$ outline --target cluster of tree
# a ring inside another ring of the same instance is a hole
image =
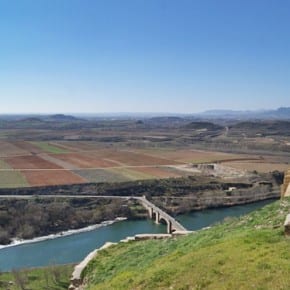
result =
[[[119,216],[133,218],[138,215],[135,210],[139,208],[133,206],[134,201],[126,202],[119,199],[95,199],[85,198],[81,199],[77,198],[71,199],[44,199],[37,198],[33,199],[21,200],[12,199],[0,200],[0,244],[9,244],[12,238],[27,239],[59,232],[71,229],[78,229],[90,225],[99,223],[105,220],[111,220]]]

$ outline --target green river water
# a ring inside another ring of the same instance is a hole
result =
[[[152,220],[123,221],[119,222],[90,231],[37,242],[29,243],[0,249],[0,271],[9,271],[12,269],[44,266],[52,264],[60,264],[75,263],[80,261],[91,251],[103,245],[106,241],[116,242],[128,236],[132,236],[139,233],[166,233],[166,226],[161,224],[157,225]],[[215,209],[210,209],[177,216],[176,218],[189,230],[197,230],[211,225],[222,220],[227,217],[239,216],[250,212],[274,201],[272,200],[253,203],[246,205]]]

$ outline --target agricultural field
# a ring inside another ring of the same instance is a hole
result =
[[[87,180],[78,175],[70,171],[66,170],[22,170],[21,172],[31,187],[32,186],[57,185],[62,184],[72,184],[83,183],[87,182]]]
[[[226,162],[227,166],[232,167],[238,169],[250,171],[264,172],[264,173],[277,170],[278,171],[286,171],[290,166],[289,164],[274,163],[260,162],[242,162],[235,161],[231,162]]]
[[[96,183],[103,182],[121,182],[131,180],[125,176],[124,175],[113,170],[107,169],[82,169],[80,170],[74,170],[73,172],[87,180],[89,182],[98,182]]]
[[[43,185],[82,183],[87,182],[118,182],[130,180],[139,180],[159,178],[172,178],[191,175],[196,175],[195,165],[213,163],[224,165],[224,172],[233,171],[232,176],[241,177],[248,171],[268,172],[276,170],[283,171],[290,166],[290,134],[283,122],[283,130],[278,130],[282,124],[277,123],[274,131],[266,125],[247,123],[227,126],[205,122],[197,122],[179,118],[161,117],[141,120],[84,120],[64,121],[49,116],[43,121],[41,116],[36,120],[29,119],[25,121],[8,121],[0,126],[0,167],[2,178],[0,187],[36,186]],[[222,178],[222,174],[213,174]]]
[[[27,152],[27,153],[34,154],[38,154],[43,152],[42,149],[37,146],[32,144],[31,142],[19,141],[11,141],[10,143],[19,148]]]
[[[84,151],[94,151],[99,149],[103,149],[103,145],[98,142],[90,141],[57,141],[53,143],[59,146],[59,147],[66,148],[70,151],[79,151],[77,152]]]
[[[203,163],[218,162],[224,160],[249,158],[249,155],[239,154],[232,154],[221,152],[217,152],[201,150],[186,149],[186,150],[167,149],[159,150],[152,149],[142,150],[139,152],[153,156],[159,156],[165,159],[172,160],[182,163]]]
[[[21,148],[17,146],[16,146],[10,142],[4,141],[0,141],[0,157],[15,156],[23,155],[28,154],[28,151],[24,150]]]
[[[135,170],[135,168],[121,167],[116,168],[110,169],[110,171],[123,176],[128,180],[140,180],[153,179],[154,177],[154,175],[152,175]]]
[[[57,169],[61,168],[57,165],[53,163],[43,159],[40,157],[33,155],[29,156],[25,156],[15,157],[6,158],[4,159],[6,163],[10,166],[15,169]]]
[[[101,168],[118,166],[119,163],[118,163],[113,160],[111,160],[104,158],[94,156],[94,153],[70,153],[66,154],[63,154],[53,155],[54,157],[63,161],[71,164],[79,168]]]
[[[1,170],[0,173],[0,187],[4,188],[8,188],[21,187],[28,186],[28,183],[25,177],[18,171],[14,171],[8,170],[10,171]]]
[[[6,162],[2,159],[0,159],[0,167],[1,171],[3,169],[10,169],[12,168],[8,165],[10,164],[6,164],[8,163]]]
[[[32,142],[31,144],[36,146],[40,148],[41,150],[45,152],[50,153],[58,154],[65,153],[69,152],[69,151],[65,149],[58,146],[53,145],[48,142]]]
[[[172,170],[172,168],[168,167],[153,167],[150,166],[146,167],[138,167],[134,168],[134,170],[152,176],[160,178],[165,178],[178,177],[182,176],[181,175],[179,171],[179,175],[177,171]]]

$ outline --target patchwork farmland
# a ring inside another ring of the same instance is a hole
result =
[[[250,170],[264,171],[283,170],[289,165],[274,157],[266,157],[261,159],[259,155],[239,154],[198,150],[190,148],[158,147],[141,148],[137,146],[129,146],[125,144],[108,146],[104,143],[93,141],[40,141],[6,140],[0,142],[0,187],[4,188],[9,187],[36,186],[93,182],[119,182],[133,180],[139,180],[159,178],[172,178],[196,174],[193,168],[195,164],[214,162],[243,171]]]

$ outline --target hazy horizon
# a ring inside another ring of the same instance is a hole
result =
[[[115,113],[138,112],[148,113],[171,112],[181,114],[197,113],[214,109],[250,110],[269,109],[290,105],[290,8],[290,2],[275,2],[268,0],[243,0],[238,1],[222,0],[173,1],[151,0],[146,1],[124,0],[102,0],[98,1],[86,0],[40,1],[26,0],[0,1],[0,95],[1,101],[0,114],[61,113]]]
[[[193,112],[189,113],[164,111],[162,112],[143,112],[139,111],[125,112],[108,112],[110,111],[104,112],[63,112],[59,111],[49,112],[20,112],[4,113],[0,112],[0,116],[3,115],[11,116],[16,115],[24,115],[22,116],[28,115],[32,116],[61,115],[84,116],[123,116],[127,115],[131,116],[138,115],[151,116],[149,115],[160,116],[167,116],[182,115],[186,116],[203,114],[211,112],[221,112],[226,111],[224,112],[241,113],[253,113],[257,112],[261,113],[264,112],[275,111],[281,108],[285,108],[290,109],[290,107],[278,107],[280,108],[262,109],[243,110],[223,109],[214,109],[197,112]]]

